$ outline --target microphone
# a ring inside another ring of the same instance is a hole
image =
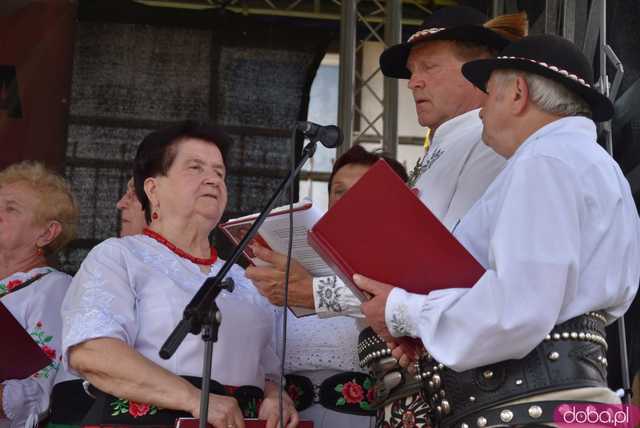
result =
[[[328,148],[334,148],[341,145],[343,139],[341,129],[334,125],[321,126],[312,122],[297,122],[296,129],[311,141],[319,142]]]

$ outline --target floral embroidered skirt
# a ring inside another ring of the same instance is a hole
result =
[[[158,426],[173,426],[177,418],[184,417],[193,417],[189,413],[166,409],[160,409],[153,405],[134,402],[113,396],[91,387],[91,392],[95,397],[83,418],[69,416],[65,418],[52,415],[48,428],[60,428],[66,426],[89,425],[135,425]],[[214,394],[232,396],[237,400],[245,418],[257,418],[258,410],[263,398],[263,390],[254,386],[229,387],[212,380],[210,386],[210,392]],[[201,385],[201,378],[183,377],[199,389]],[[72,400],[68,396],[66,400],[70,405]]]

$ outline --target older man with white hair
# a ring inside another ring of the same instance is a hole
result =
[[[566,403],[620,403],[616,395],[606,387],[606,325],[625,313],[639,287],[640,223],[628,183],[615,161],[597,144],[595,121],[609,120],[613,114],[613,104],[594,88],[590,63],[571,42],[556,36],[531,36],[509,45],[497,58],[472,61],[462,66],[465,77],[489,94],[481,112],[484,142],[508,160],[505,168],[461,222],[454,234],[487,270],[471,288],[452,289],[417,295],[356,275],[356,283],[376,296],[362,306],[367,319],[378,333],[389,338],[405,336],[420,338],[429,354],[418,362],[426,399],[432,404],[432,420],[441,426],[480,427],[562,422]]]

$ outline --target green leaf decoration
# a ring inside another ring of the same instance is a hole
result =
[[[367,390],[371,388],[372,384],[371,380],[368,376],[363,383],[363,388]]]
[[[370,408],[370,406],[368,402],[366,401],[362,401],[359,403],[359,407],[364,410],[369,410]]]
[[[129,404],[127,400],[123,399],[118,399],[115,401],[110,403],[110,405],[114,408],[112,414],[112,416],[117,416],[119,415],[128,413],[129,408]]]
[[[344,397],[342,397],[336,401],[336,405],[339,406],[344,406],[346,403],[346,401]]]
[[[51,336],[46,336],[44,339],[44,343],[48,343],[54,338]]]
[[[157,413],[158,410],[156,406],[151,406],[151,408],[149,412],[149,415],[153,415]]]
[[[343,384],[339,384],[333,389],[337,392],[341,393],[343,390],[344,386]]]

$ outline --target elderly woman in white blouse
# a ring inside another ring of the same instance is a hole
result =
[[[134,164],[134,181],[136,193],[144,209],[148,226],[141,235],[108,239],[90,252],[73,281],[62,309],[64,325],[63,348],[65,364],[91,382],[96,400],[84,423],[159,425],[172,424],[177,417],[192,415],[199,418],[200,378],[204,345],[199,336],[188,335],[171,360],[161,360],[157,353],[165,339],[181,318],[183,309],[207,277],[215,276],[223,264],[207,238],[221,218],[227,202],[225,154],[230,139],[215,127],[193,122],[184,122],[148,135],[139,147]],[[208,422],[219,428],[244,427],[244,417],[266,419],[268,427],[275,427],[278,420],[278,386],[269,379],[279,379],[279,369],[274,340],[274,309],[247,281],[241,268],[236,266],[229,272],[237,288],[231,293],[224,291],[216,299],[223,318],[212,361],[212,385],[210,390]],[[284,419],[288,427],[294,427],[299,419],[290,400],[285,395]]]
[[[41,163],[23,162],[11,166],[0,172],[0,301],[40,346],[51,360],[51,364],[25,379],[9,379],[0,383],[0,427],[20,427],[37,422],[49,407],[49,397],[60,365],[61,345],[61,321],[59,309],[70,281],[71,277],[48,266],[46,255],[55,253],[66,245],[74,236],[77,217],[77,207],[69,188],[62,178],[46,169]]]

